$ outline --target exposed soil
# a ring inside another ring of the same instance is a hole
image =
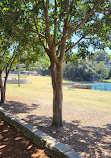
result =
[[[23,138],[23,134],[19,133],[15,128],[11,126],[7,123],[0,119],[0,158],[50,158],[45,154],[44,150],[39,148],[33,143],[29,140],[24,137]]]
[[[76,151],[80,153],[83,156],[89,158],[111,158],[111,116],[109,112],[109,114],[104,112],[99,112],[92,110],[87,109],[83,109],[72,106],[65,103],[63,105],[63,127],[59,129],[57,129],[51,126],[52,118],[52,100],[40,99],[31,100],[31,98],[30,97],[27,101],[27,98],[22,99],[22,103],[19,98],[15,98],[10,97],[12,98],[7,98],[8,102],[4,105],[1,105],[2,107],[18,117],[24,120],[30,124],[37,127],[39,129],[57,139],[61,142],[67,144]]]

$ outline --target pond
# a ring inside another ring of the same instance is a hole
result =
[[[111,91],[111,83],[86,83],[84,84],[92,85],[92,89],[94,90],[107,91]]]

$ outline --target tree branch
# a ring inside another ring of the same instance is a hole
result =
[[[64,22],[63,35],[62,40],[66,35],[68,30],[68,26],[69,12],[68,8],[69,6],[69,0],[65,0],[65,6],[66,18]],[[59,59],[59,60],[61,63],[64,57],[65,50],[66,46],[66,39],[63,44],[62,42],[60,49],[61,49]]]
[[[110,14],[111,11],[109,10],[96,10],[92,12],[96,12],[101,13],[109,12]]]
[[[36,30],[23,30],[26,32],[30,32],[35,33],[39,35],[43,38],[45,38],[45,35],[44,35],[40,33]],[[18,30],[22,31],[20,28],[16,27],[16,30]]]
[[[54,24],[54,35],[53,42],[55,45],[56,41],[56,34],[57,28],[56,24],[57,18],[56,19],[57,9],[57,4],[56,0],[55,1],[55,11]]]
[[[94,5],[93,7],[87,15],[80,24],[77,25],[76,28],[69,32],[70,33],[59,42],[55,45],[57,46],[61,44],[65,42],[64,41],[72,35],[73,35],[73,33],[79,29],[86,21],[93,12],[94,10],[99,4],[102,0],[97,0],[97,1]]]
[[[100,36],[96,37],[88,37],[83,39],[92,39],[103,38],[107,38],[109,36]]]
[[[25,2],[25,0],[23,0],[23,2],[26,8],[27,8],[27,6]]]
[[[60,50],[61,44],[60,46],[59,44],[58,49],[56,53],[57,58]]]
[[[16,53],[15,57],[13,59],[9,68],[7,72],[8,74],[6,75],[8,75],[12,68],[14,62],[17,56],[21,54],[21,51],[20,53]]]
[[[1,57],[2,58],[4,58],[6,52],[5,51]]]
[[[41,1],[43,1],[43,5],[45,18],[46,30],[47,38],[47,42],[50,48],[51,48],[52,44],[51,36],[50,33],[50,29],[48,16],[48,12],[49,0],[46,0],[46,7],[45,4],[44,0]]]
[[[39,40],[44,49],[47,53],[50,58],[49,50],[50,49],[46,48],[44,43],[42,39],[41,38],[40,33],[39,36]],[[38,33],[37,23],[36,25],[35,18],[33,17],[36,30]]]
[[[80,38],[77,42],[68,49],[64,52],[66,53],[72,49],[83,39],[84,39],[84,37],[88,34],[86,34]]]
[[[37,34],[43,38],[45,38],[45,36],[37,31],[33,30],[25,30],[25,32],[29,32],[36,33]]]
[[[50,55],[48,47],[47,49],[46,46],[44,44],[43,40],[39,37],[39,40],[42,45],[44,49],[47,53],[50,59]]]
[[[3,67],[2,72],[3,72],[10,63],[13,58],[13,54],[12,56],[9,60],[7,64]]]

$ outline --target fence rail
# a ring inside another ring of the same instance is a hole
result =
[[[98,85],[92,85],[92,89],[96,90],[105,91],[111,91],[111,86],[105,85],[107,86],[103,85],[103,86]]]

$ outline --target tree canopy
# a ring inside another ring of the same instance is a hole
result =
[[[71,0],[72,1],[66,0],[65,1],[59,0],[52,1],[46,0],[48,1],[41,0],[37,1],[31,0],[30,1],[20,0],[15,1],[11,0],[6,1],[2,0],[0,5],[1,11],[0,10],[1,16],[0,20],[3,30],[13,37],[24,43],[30,38],[30,40],[35,40],[36,37],[38,37],[39,41],[46,51],[53,45],[57,52],[56,55],[57,57],[61,58],[60,52],[60,48],[63,43],[67,40],[66,44],[65,53],[70,51],[74,47],[78,44],[78,51],[81,56],[84,56],[89,53],[88,46],[91,45],[97,48],[101,48],[103,47],[102,43],[108,41],[110,33],[110,22],[109,24],[110,16],[110,1],[106,0],[102,0],[82,1],[81,0],[77,1]],[[78,37],[79,40],[73,40]],[[86,39],[82,41],[82,39]]]
[[[70,63],[67,64],[64,69],[63,73],[63,77],[66,79],[74,81],[91,81],[95,79],[97,80],[96,72],[95,68],[92,63],[92,62],[88,60],[88,59],[84,61],[85,60],[80,59],[79,61],[78,59],[78,62],[75,66]]]
[[[110,58],[109,54],[107,52],[103,51],[97,51],[97,53],[96,51],[92,57],[92,60],[97,62],[98,64],[100,61],[104,61],[106,65],[109,64]]]

